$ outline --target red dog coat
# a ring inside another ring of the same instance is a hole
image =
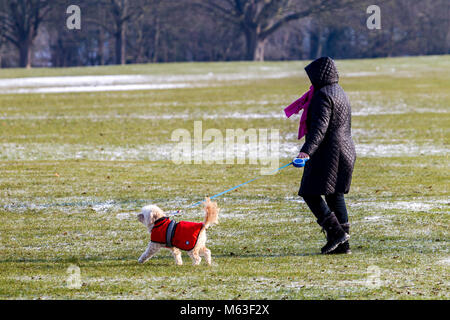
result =
[[[171,246],[174,246],[180,249],[188,251],[193,249],[197,242],[199,234],[204,225],[203,223],[198,223],[183,221],[181,221],[177,223],[176,222],[171,243]],[[166,244],[166,240],[167,230],[169,225],[171,221],[169,218],[165,217],[156,221],[151,231],[151,241],[157,243]]]

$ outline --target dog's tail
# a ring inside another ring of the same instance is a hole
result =
[[[204,228],[206,229],[210,226],[218,223],[218,214],[220,210],[217,205],[217,202],[211,202],[210,198],[206,198],[205,201],[205,208],[204,206],[205,213]]]

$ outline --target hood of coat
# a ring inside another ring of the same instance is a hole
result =
[[[337,83],[339,79],[339,75],[334,60],[329,57],[322,57],[315,60],[305,67],[305,70],[313,86],[317,89],[322,87],[326,85]]]

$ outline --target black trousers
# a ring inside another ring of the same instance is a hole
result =
[[[339,223],[343,224],[348,222],[348,214],[344,198],[344,194],[340,193],[328,195],[325,196],[325,202],[322,197],[323,196],[317,195],[302,196],[304,200],[310,209],[317,219],[317,222],[321,225],[325,218],[333,211],[339,222]]]

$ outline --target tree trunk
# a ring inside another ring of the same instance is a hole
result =
[[[153,58],[152,60],[155,64],[158,60],[159,47],[160,31],[160,26],[159,19],[156,15],[155,20],[155,30],[154,43],[154,47]]]
[[[262,38],[259,36],[256,28],[248,29],[244,32],[246,40],[246,53],[245,60],[254,61],[264,61],[264,50],[266,42],[267,42],[267,38]]]
[[[315,59],[321,57],[322,53],[322,33],[320,29],[317,29],[316,32],[312,33],[311,38],[311,48],[310,57],[311,59]]]
[[[127,25],[128,24],[124,23],[121,35],[121,65],[125,65],[126,63],[126,39]]]
[[[104,65],[105,63],[104,42],[104,32],[102,28],[101,27],[99,31],[98,44],[99,65]]]
[[[116,64],[124,65],[126,62],[126,27],[125,23],[121,23],[117,25],[117,30],[115,34],[115,56]]]
[[[31,46],[29,42],[30,41],[25,40],[21,42],[20,43],[18,50],[19,48],[19,65],[21,68],[25,68],[30,69],[31,67]]]
[[[246,51],[245,60],[249,61],[254,60],[257,43],[257,36],[256,29],[247,29],[244,34],[245,34],[246,46]]]
[[[137,64],[143,63],[145,62],[144,51],[144,47],[145,45],[143,37],[143,33],[142,29],[138,29],[137,32],[137,38],[135,42],[136,46],[136,48],[134,51],[135,53],[133,57],[133,63],[139,63]]]
[[[264,52],[266,41],[268,39],[257,39],[256,48],[255,48],[253,60],[256,61],[264,61]]]

